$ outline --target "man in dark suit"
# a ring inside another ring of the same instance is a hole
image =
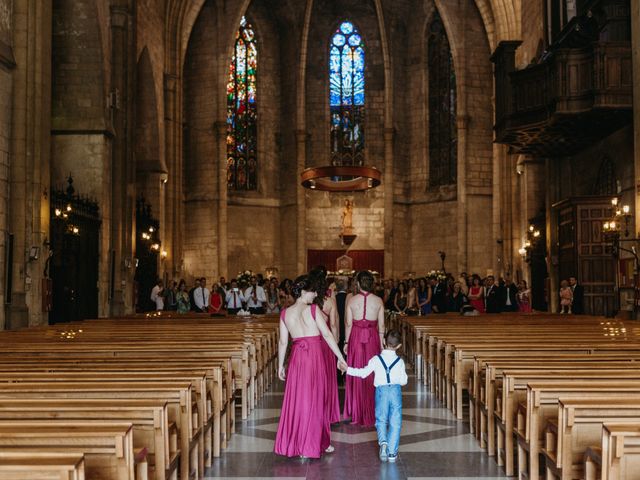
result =
[[[447,285],[444,281],[440,282],[433,276],[430,281],[432,288],[432,310],[436,313],[446,313],[447,311],[448,298],[447,291]]]
[[[494,276],[488,276],[487,279],[485,289],[485,297],[486,313],[501,313],[501,301],[500,288],[498,284],[497,285]]]
[[[571,276],[569,280],[570,287],[573,293],[573,298],[571,308],[572,314],[584,314],[584,287],[578,284],[576,276]]]
[[[502,312],[513,312],[518,311],[517,297],[518,289],[514,282],[511,280],[510,274],[506,274],[504,281],[504,287],[502,291]]]

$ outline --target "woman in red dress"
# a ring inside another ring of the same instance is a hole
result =
[[[356,368],[364,368],[372,357],[380,353],[382,349],[385,330],[384,319],[384,306],[382,300],[378,296],[371,294],[374,284],[374,276],[367,271],[360,271],[356,277],[359,293],[351,298],[347,305],[345,315],[345,345],[344,350],[347,355],[348,366]],[[351,423],[366,426],[375,426],[375,388],[373,384],[373,375],[364,379],[347,375],[344,412],[345,417],[351,417]]]
[[[322,344],[327,343],[334,355],[341,370],[346,371],[346,364],[318,306],[325,291],[324,276],[321,272],[313,271],[307,275],[297,278],[291,291],[296,299],[295,305],[280,311],[280,336],[278,346],[278,376],[282,382],[286,380],[285,391],[274,448],[276,454],[291,457],[319,458],[323,453],[331,453],[334,449],[330,444],[330,427],[329,418],[326,413],[327,383],[325,355]],[[293,341],[286,369],[285,360],[290,335]]]
[[[216,285],[210,295],[209,300],[208,312],[214,314],[222,314],[223,301],[224,297],[220,287]]]
[[[469,291],[468,299],[470,304],[480,313],[485,313],[484,294],[484,288],[481,284],[480,278],[476,275],[474,275],[472,281],[472,285]]]

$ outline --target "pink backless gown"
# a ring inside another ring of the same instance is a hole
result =
[[[336,423],[340,421],[340,411],[337,378],[337,360],[335,355],[325,340],[323,346],[326,367],[327,379],[327,389],[326,412],[330,423]],[[321,310],[320,310],[326,321],[329,331],[331,328],[329,317]]]
[[[366,314],[367,298],[370,293],[360,293],[364,298],[364,310],[362,319],[353,321],[352,328],[348,341],[347,362],[350,367],[359,368],[364,368],[372,357],[381,353],[381,347],[377,329],[377,320],[366,320]],[[351,417],[351,423],[366,426],[375,426],[375,388],[373,384],[373,374],[364,379],[351,376],[346,376],[346,387],[344,413],[344,417]]]
[[[287,366],[285,392],[274,448],[276,454],[291,457],[301,456],[318,459],[330,444],[330,428],[325,405],[327,387],[326,362],[323,347],[325,342],[321,335],[294,338]],[[314,320],[316,315],[316,305],[312,305],[311,310]],[[285,322],[285,309],[281,313],[281,320]]]

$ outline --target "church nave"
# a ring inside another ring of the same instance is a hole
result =
[[[219,478],[238,479],[274,478],[285,479],[379,479],[383,480],[428,479],[440,478],[473,480],[478,479],[488,480],[507,478],[492,458],[488,457],[469,432],[468,425],[458,420],[411,375],[409,383],[403,390],[403,421],[398,463],[381,463],[378,457],[375,429],[352,426],[347,423],[333,425],[331,440],[337,451],[318,460],[303,460],[280,457],[272,453],[283,396],[283,383],[277,381],[245,422],[238,422],[237,433],[233,435],[228,447],[207,473],[207,479]],[[344,394],[344,388],[340,387],[341,401]]]

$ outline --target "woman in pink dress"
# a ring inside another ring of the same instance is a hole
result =
[[[351,298],[348,303],[345,314],[345,345],[344,350],[347,355],[348,366],[356,368],[364,368],[372,357],[380,353],[382,349],[385,330],[384,319],[384,306],[380,298],[371,294],[374,284],[374,277],[367,271],[360,271],[357,276],[357,283],[359,287],[359,293]],[[366,426],[375,426],[375,388],[373,384],[373,376],[363,379],[355,377],[347,376],[344,412],[345,417],[351,417],[351,423]]]
[[[530,291],[525,280],[521,280],[518,286],[517,301],[520,312],[527,313],[531,313],[532,309],[530,299]]]
[[[334,449],[330,444],[330,429],[329,418],[326,413],[327,381],[325,356],[322,344],[326,342],[338,359],[338,365],[342,370],[346,370],[346,364],[329,328],[319,312],[318,302],[321,304],[325,290],[323,272],[314,271],[295,280],[292,292],[296,300],[295,304],[280,313],[280,336],[278,348],[278,375],[281,380],[286,382],[284,398],[274,448],[276,454],[292,457],[319,458],[323,452],[331,453]],[[286,371],[284,364],[290,334],[293,341]]]
[[[469,296],[468,294],[469,303],[480,313],[485,313],[484,296],[484,288],[481,284],[480,278],[476,275],[474,275],[472,281],[472,285],[469,290]]]
[[[337,377],[336,366],[336,358],[327,342],[323,342],[323,348],[325,356],[327,379],[327,393],[326,408],[330,424],[340,422],[340,412]],[[329,295],[329,290],[323,304],[322,313],[333,336],[335,341],[338,342],[339,336],[337,305],[335,298]]]

